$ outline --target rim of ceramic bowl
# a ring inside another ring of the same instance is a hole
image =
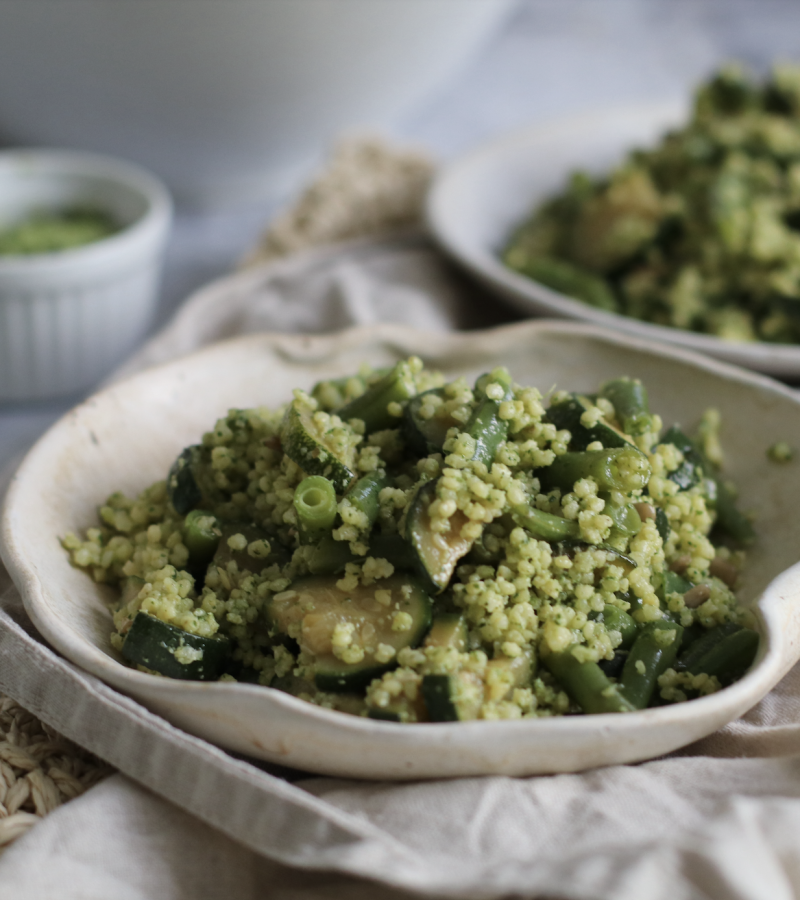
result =
[[[116,157],[68,149],[13,148],[0,151],[0,179],[17,175],[79,182],[104,182],[114,190],[130,192],[143,202],[144,211],[113,234],[87,244],[61,251],[24,255],[0,255],[0,276],[24,277],[44,270],[61,275],[76,267],[91,266],[95,268],[116,265],[121,254],[135,254],[147,250],[164,238],[172,219],[173,203],[167,187],[152,173],[136,164]]]

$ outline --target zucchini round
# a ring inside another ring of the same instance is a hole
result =
[[[347,453],[341,456],[336,453],[331,445],[330,437],[317,426],[313,420],[313,413],[294,401],[287,409],[281,429],[281,440],[283,451],[308,475],[320,475],[329,479],[338,493],[343,493],[355,478],[355,447],[350,447]]]
[[[419,584],[403,575],[394,575],[367,586],[359,585],[351,590],[341,590],[333,577],[313,576],[296,581],[290,589],[274,596],[269,604],[268,615],[278,630],[296,639],[302,652],[311,658],[315,684],[320,691],[345,692],[362,690],[374,679],[397,665],[396,654],[401,648],[418,646],[431,624],[432,600]],[[391,647],[395,652],[388,661],[381,659],[380,645]],[[348,653],[354,660],[345,661]]]
[[[223,636],[205,637],[192,634],[141,611],[135,617],[122,646],[122,656],[130,663],[143,666],[164,676],[177,679],[210,681],[217,680],[223,672],[231,651],[229,639]]]
[[[445,533],[434,532],[431,528],[429,508],[436,496],[436,480],[423,485],[417,493],[410,505],[406,521],[406,539],[413,551],[416,569],[423,581],[435,593],[440,593],[447,587],[459,560],[469,552],[473,542],[461,537],[460,530],[467,520],[463,513],[457,510],[450,519],[451,529]]]

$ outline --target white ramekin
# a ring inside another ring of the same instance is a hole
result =
[[[0,402],[36,400],[76,394],[94,385],[129,353],[145,335],[155,312],[162,255],[173,211],[169,192],[154,176],[132,164],[104,156],[60,150],[15,149],[0,152],[0,228],[40,211],[56,211],[77,206],[101,209],[122,225],[121,230],[108,238],[70,250],[27,256],[0,256]]]

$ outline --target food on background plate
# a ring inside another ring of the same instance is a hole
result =
[[[483,375],[471,387],[463,377],[448,383],[413,357],[387,370],[369,371],[299,390],[285,408],[230,410],[198,444],[183,449],[166,477],[132,499],[116,493],[100,509],[100,526],[62,539],[74,565],[120,590],[111,642],[130,665],[172,678],[250,682],[278,689],[331,709],[400,722],[451,721],[630,711],[710,694],[742,676],[752,662],[759,642],[752,613],[738,603],[733,589],[754,529],[736,506],[734,489],[722,476],[718,413],[708,409],[693,440],[676,424],[665,430],[640,381],[622,376],[586,394],[557,391],[546,400],[536,388],[516,385],[503,367]]]
[[[55,213],[42,211],[34,213],[27,218],[11,225],[0,227],[0,256],[23,256],[59,252],[90,244],[108,237],[119,231],[120,227],[112,218],[102,211],[88,208],[74,208]]]
[[[516,230],[502,253],[507,266],[553,289],[599,308],[663,325],[715,335],[728,341],[800,342],[800,66],[778,65],[762,85],[737,66],[725,67],[699,88],[688,125],[667,134],[654,148],[634,150],[620,166],[601,179],[578,171],[559,195],[544,203]]]

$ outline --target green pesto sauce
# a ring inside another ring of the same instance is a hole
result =
[[[32,255],[58,252],[89,244],[110,236],[120,230],[119,225],[108,215],[98,210],[82,208],[76,208],[57,213],[44,212],[36,213],[14,225],[0,230],[0,256]]]

